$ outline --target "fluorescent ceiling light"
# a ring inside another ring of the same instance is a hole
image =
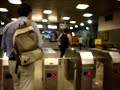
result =
[[[89,7],[89,5],[85,4],[79,4],[75,7],[78,9],[85,9]]]
[[[22,4],[21,0],[7,0],[12,4]]]
[[[92,20],[90,20],[86,21],[90,24],[92,24]]]
[[[51,14],[53,12],[50,10],[44,10],[43,13],[46,14]]]
[[[86,13],[82,15],[85,17],[90,17],[94,14],[90,13]]]
[[[84,23],[80,23],[80,26],[84,26]]]
[[[5,23],[1,21],[1,25],[4,25]]]
[[[39,24],[37,24],[38,29],[39,28],[43,28],[43,25]]]
[[[89,30],[89,27],[86,27],[87,30]]]
[[[46,19],[42,19],[42,22],[48,22],[48,20]]]
[[[75,21],[70,21],[71,24],[75,24],[77,22]]]
[[[11,18],[11,20],[16,21],[18,19],[16,18]]]
[[[63,17],[63,20],[69,20],[71,18],[69,17]]]
[[[0,12],[7,12],[9,11],[5,8],[0,8]]]
[[[78,28],[78,25],[75,25],[75,28]]]
[[[73,28],[74,27],[70,27],[71,31]]]
[[[48,18],[49,21],[52,22],[56,22],[58,19],[56,15],[49,15]]]
[[[32,14],[32,20],[38,22],[42,20],[42,15],[40,14],[36,15],[38,14],[34,14],[33,16]]]

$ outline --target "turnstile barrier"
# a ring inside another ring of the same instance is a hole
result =
[[[95,66],[94,63],[93,56],[91,52],[87,51],[81,51],[73,48],[69,48],[71,49],[68,49],[65,56],[67,57],[65,58],[71,57],[71,59],[68,59],[69,64],[73,63],[74,64],[72,68],[72,71],[74,67],[74,85],[75,89],[76,90],[92,90],[92,82],[94,75],[94,69],[95,71],[94,66]],[[69,70],[71,70],[71,68],[67,68],[64,70],[69,74],[67,74],[65,74],[67,77],[72,76],[71,77],[72,79],[73,75],[70,75],[71,74]]]
[[[56,58],[45,58],[43,64],[43,76],[44,90],[58,90],[58,59]]]
[[[120,82],[120,56],[119,52],[115,51],[102,50],[96,49],[91,49],[92,52],[96,60],[100,62],[101,63],[103,63],[103,89],[106,90],[119,90],[120,88],[119,84]]]
[[[76,68],[74,81],[75,85],[75,90],[92,90],[92,85],[94,73],[93,74],[94,70],[94,63],[93,56],[91,52],[83,51],[85,52],[78,52],[78,53],[80,57],[79,62],[81,63],[77,64],[76,63]]]

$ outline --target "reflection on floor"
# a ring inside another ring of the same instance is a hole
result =
[[[96,76],[93,80],[93,90],[103,90],[102,87],[103,83],[102,79],[103,81],[103,64],[102,63],[98,63],[97,61],[96,66]],[[98,67],[98,65],[99,65],[99,66]]]
[[[59,70],[58,73],[59,74],[58,77],[58,90],[74,90],[73,81],[69,81],[65,79],[64,74],[64,61],[62,61],[62,62],[58,69]],[[102,78],[103,74],[102,76],[103,69],[103,65],[101,63],[97,69],[96,76],[93,81],[93,90],[102,90]],[[11,77],[9,75],[5,75],[4,78],[5,78],[4,85],[4,90],[13,90],[13,86]],[[41,86],[40,90],[44,90],[43,87],[42,83],[42,79],[41,78],[41,83],[40,81]],[[59,52],[57,49],[57,54],[59,58]],[[38,76],[42,78],[42,77],[42,73],[41,75]],[[40,64],[41,66],[42,68],[42,64]],[[6,72],[5,70],[4,72]]]

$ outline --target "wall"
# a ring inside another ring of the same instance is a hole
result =
[[[113,14],[113,19],[109,21],[105,21],[104,15],[103,17],[102,15],[99,19],[98,30],[98,35],[99,33],[98,37],[102,39],[102,43],[105,44],[112,44],[115,46],[113,47],[120,48],[120,17],[119,19],[120,15],[120,11],[115,11]]]
[[[102,43],[105,44],[113,44],[114,47],[119,48],[120,48],[120,29],[116,30],[112,30],[105,32],[99,32],[99,37],[102,38]],[[104,34],[105,33],[109,34],[107,36],[107,40],[103,40]]]
[[[120,29],[120,11],[114,11],[116,12],[112,13],[113,15],[113,19],[108,21],[105,21],[105,16],[100,16],[99,19],[98,24],[99,22],[98,27],[98,31],[106,31],[113,30]],[[109,15],[109,14],[108,13],[108,15]]]

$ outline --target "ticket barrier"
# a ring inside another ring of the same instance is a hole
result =
[[[119,85],[120,81],[120,56],[119,52],[109,51],[102,50],[96,49],[91,49],[92,52],[96,60],[104,64],[103,69],[103,89],[106,90],[119,90],[120,88],[120,83]]]
[[[3,90],[3,68],[2,63],[2,59],[0,59],[0,90]]]
[[[45,58],[43,64],[44,64],[43,71],[43,78],[44,90],[58,90],[58,59],[56,58]]]
[[[71,56],[71,59],[70,60],[74,63],[74,67],[76,68],[74,71],[74,86],[75,90],[92,90],[92,84],[94,75],[93,71],[94,73],[94,62],[92,53],[87,51],[80,51],[73,48],[69,49],[68,49],[66,54],[66,58]],[[70,67],[69,69],[71,69]]]
[[[66,79],[69,80],[74,80],[74,73],[75,67],[77,63],[77,61],[79,60],[75,59],[75,55],[76,49],[74,48],[69,48],[68,50],[67,48],[65,55],[66,59],[64,61],[64,72],[65,70],[64,74]],[[74,58],[74,59],[73,60],[73,58]]]
[[[43,48],[44,56],[44,58],[42,62],[42,78],[44,89],[45,90],[58,90],[58,58],[56,52],[51,48]]]
[[[8,89],[7,88],[7,83],[5,81],[9,79],[10,81],[9,85],[12,86],[13,86],[12,79],[12,78],[9,71],[8,62],[8,56],[7,58],[6,53],[7,52],[3,53],[2,62],[2,82],[3,80],[2,85],[3,86],[2,89],[0,89],[1,90],[3,89],[4,90]],[[10,89],[13,89],[13,87],[10,87]]]

